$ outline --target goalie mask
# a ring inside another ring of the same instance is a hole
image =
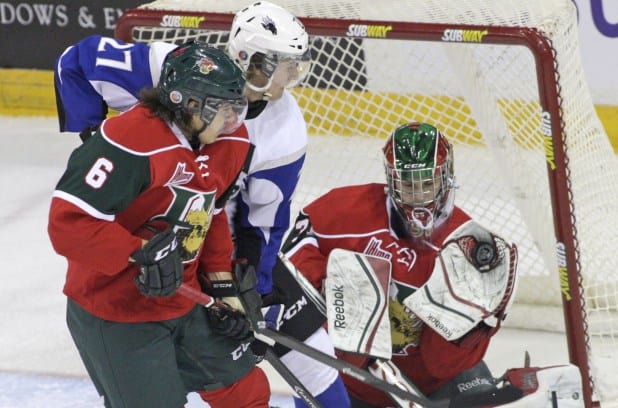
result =
[[[455,180],[453,170],[453,157],[452,146],[440,131],[432,125],[414,122],[399,127],[389,137],[383,149],[385,169],[389,195],[393,202],[396,210],[404,222],[407,230],[412,238],[430,239],[434,228],[450,216],[453,208]]]
[[[247,74],[248,81],[247,86],[257,92],[265,92],[274,84],[286,88],[290,88],[299,84],[308,74],[311,62],[310,51],[308,45],[308,36],[302,23],[286,10],[274,4],[264,1],[259,1],[243,9],[236,14],[232,24],[228,46],[228,52]],[[261,71],[268,80],[265,86],[258,86],[251,83],[251,74],[253,70]]]
[[[403,300],[403,304],[430,327],[447,340],[451,341],[460,339],[478,327],[479,323],[483,322],[490,337],[498,329],[506,316],[513,301],[517,283],[517,248],[474,221],[470,220],[451,234],[438,252],[433,271],[427,282],[412,294]],[[467,340],[474,342],[476,336],[472,336]]]
[[[205,128],[211,124],[224,133],[231,133],[240,126],[245,117],[247,109],[247,101],[244,95],[245,80],[242,72],[238,67],[224,52],[199,41],[192,41],[181,46],[168,54],[164,61],[159,84],[159,96],[162,104],[174,112],[179,120],[181,111],[191,115],[199,113]],[[191,100],[198,104],[190,104]]]

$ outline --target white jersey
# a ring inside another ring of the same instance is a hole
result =
[[[255,233],[260,237],[259,262],[257,266],[258,282],[258,290],[261,294],[270,292],[272,284],[271,274],[283,236],[289,227],[291,198],[296,187],[304,160],[307,144],[307,133],[305,121],[294,97],[286,89],[280,99],[268,102],[263,111],[255,118],[245,120],[251,142],[254,146],[253,156],[247,174],[242,176],[239,182],[240,191],[230,202],[226,208],[229,219],[236,223],[235,228],[253,228]]]

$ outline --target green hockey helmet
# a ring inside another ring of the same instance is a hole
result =
[[[244,95],[245,79],[241,70],[228,56],[225,52],[199,41],[190,41],[177,48],[166,56],[163,65],[159,85],[159,96],[162,104],[179,116],[180,112],[186,112],[190,114],[198,113],[206,125],[210,124],[221,109],[225,106],[226,116],[226,132],[235,130],[242,122],[246,113],[247,101]],[[197,105],[188,103],[193,100]]]
[[[409,233],[414,237],[430,238],[436,223],[440,220],[450,217],[453,207],[455,182],[453,166],[453,157],[452,146],[443,134],[434,126],[424,123],[412,122],[397,128],[389,137],[383,149],[385,169],[389,195],[394,203],[397,211],[405,222]]]

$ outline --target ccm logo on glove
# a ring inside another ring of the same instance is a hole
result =
[[[172,252],[175,251],[178,245],[175,235],[174,238],[172,242],[168,245],[166,247],[162,248],[156,252],[154,259],[155,263],[160,261],[166,257]]]
[[[184,270],[179,252],[177,239],[175,234],[172,229],[169,229],[156,235],[150,240],[140,249],[134,252],[131,256],[140,267],[139,275],[134,280],[140,292],[146,296],[169,296],[173,294],[182,283]]]

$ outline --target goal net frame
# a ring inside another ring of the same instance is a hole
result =
[[[599,406],[594,397],[595,380],[590,370],[589,353],[590,346],[580,259],[580,251],[571,185],[569,156],[566,147],[565,118],[561,103],[566,96],[561,93],[560,73],[552,41],[544,31],[536,27],[428,22],[392,21],[388,20],[332,18],[304,16],[295,13],[305,26],[310,37],[366,38],[367,33],[359,32],[350,36],[350,27],[388,27],[384,39],[445,43],[445,33],[467,33],[467,37],[459,35],[447,41],[465,43],[492,44],[510,46],[521,46],[526,48],[534,55],[540,113],[538,133],[542,135],[553,219],[553,227],[556,243],[557,265],[559,280],[554,283],[560,286],[563,313],[570,361],[579,367],[582,374],[586,407]],[[116,28],[115,37],[127,41],[136,41],[132,31],[138,27],[167,27],[178,30],[203,30],[228,31],[233,19],[233,12],[208,12],[191,7],[185,9],[178,0],[170,1],[168,7],[160,9],[153,3],[126,11],[121,17]],[[171,39],[164,36],[155,40],[166,41]],[[590,103],[590,111],[594,114]]]

